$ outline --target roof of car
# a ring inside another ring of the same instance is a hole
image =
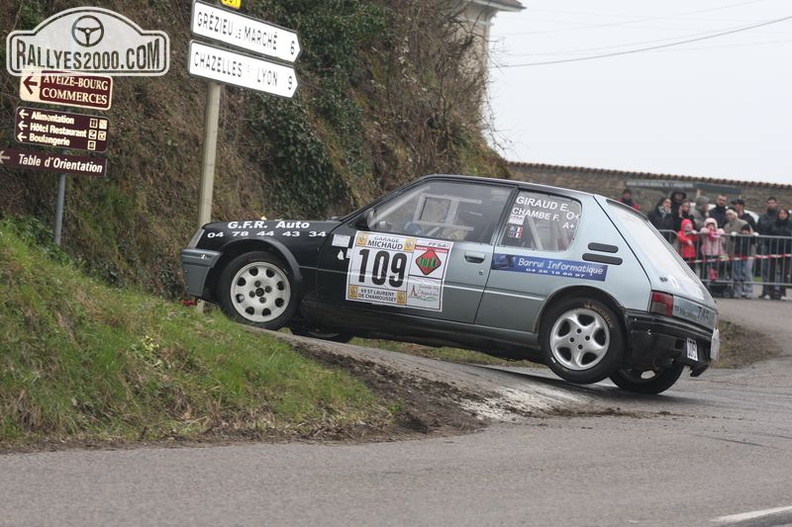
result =
[[[417,179],[413,184],[423,180],[434,179],[454,179],[474,182],[503,184],[527,189],[548,191],[558,193],[573,194],[579,196],[599,196],[599,195],[584,191],[529,182],[517,180],[504,179],[456,174],[438,174],[427,175]]]

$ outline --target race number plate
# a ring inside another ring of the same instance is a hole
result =
[[[442,311],[442,292],[449,255],[454,243],[443,241],[396,235],[364,232],[358,232],[350,252],[350,264],[347,275],[346,294],[347,300],[399,307]]]
[[[699,360],[699,357],[697,343],[694,339],[687,338],[686,347],[686,352],[687,358],[697,361]]]

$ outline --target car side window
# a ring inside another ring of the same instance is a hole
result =
[[[561,251],[568,248],[576,231],[581,210],[581,204],[574,200],[559,196],[532,191],[520,191],[515,198],[510,209],[505,230],[501,240],[501,245],[512,247],[518,247],[550,251]]]
[[[397,234],[428,237],[452,241],[463,241],[489,243],[511,192],[511,188],[467,182],[431,181],[409,190],[393,200],[380,204],[373,210],[369,225],[375,231]]]

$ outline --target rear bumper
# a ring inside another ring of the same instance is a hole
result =
[[[221,256],[220,252],[195,249],[183,249],[180,254],[180,258],[186,284],[187,294],[201,298],[205,298],[205,286],[207,277],[209,273]]]
[[[625,317],[626,327],[630,343],[630,352],[626,362],[626,366],[645,370],[657,367],[666,367],[675,362],[680,362],[690,367],[694,376],[698,376],[706,370],[717,355],[718,341],[718,332],[679,319],[640,312],[628,312]],[[694,340],[697,357],[690,357],[688,339]]]

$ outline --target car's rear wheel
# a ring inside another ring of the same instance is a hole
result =
[[[342,343],[348,343],[353,337],[353,335],[347,333],[327,331],[316,329],[309,329],[302,327],[291,328],[292,333],[296,335]]]
[[[567,298],[554,303],[543,318],[541,334],[542,353],[546,363],[555,374],[568,381],[583,384],[593,383],[604,379],[613,373],[622,361],[624,346],[624,336],[616,316],[611,308],[598,300],[588,299]]]
[[[671,366],[666,368],[659,368],[655,370],[620,369],[613,373],[610,378],[617,386],[627,391],[644,394],[658,394],[670,388],[680,377],[684,369],[684,365],[680,363],[676,363]]]
[[[224,313],[233,319],[250,325],[273,330],[281,328],[291,319],[297,307],[297,301],[292,276],[288,267],[282,260],[267,252],[249,252],[241,255],[232,260],[223,270],[219,279],[217,295],[219,304]]]

